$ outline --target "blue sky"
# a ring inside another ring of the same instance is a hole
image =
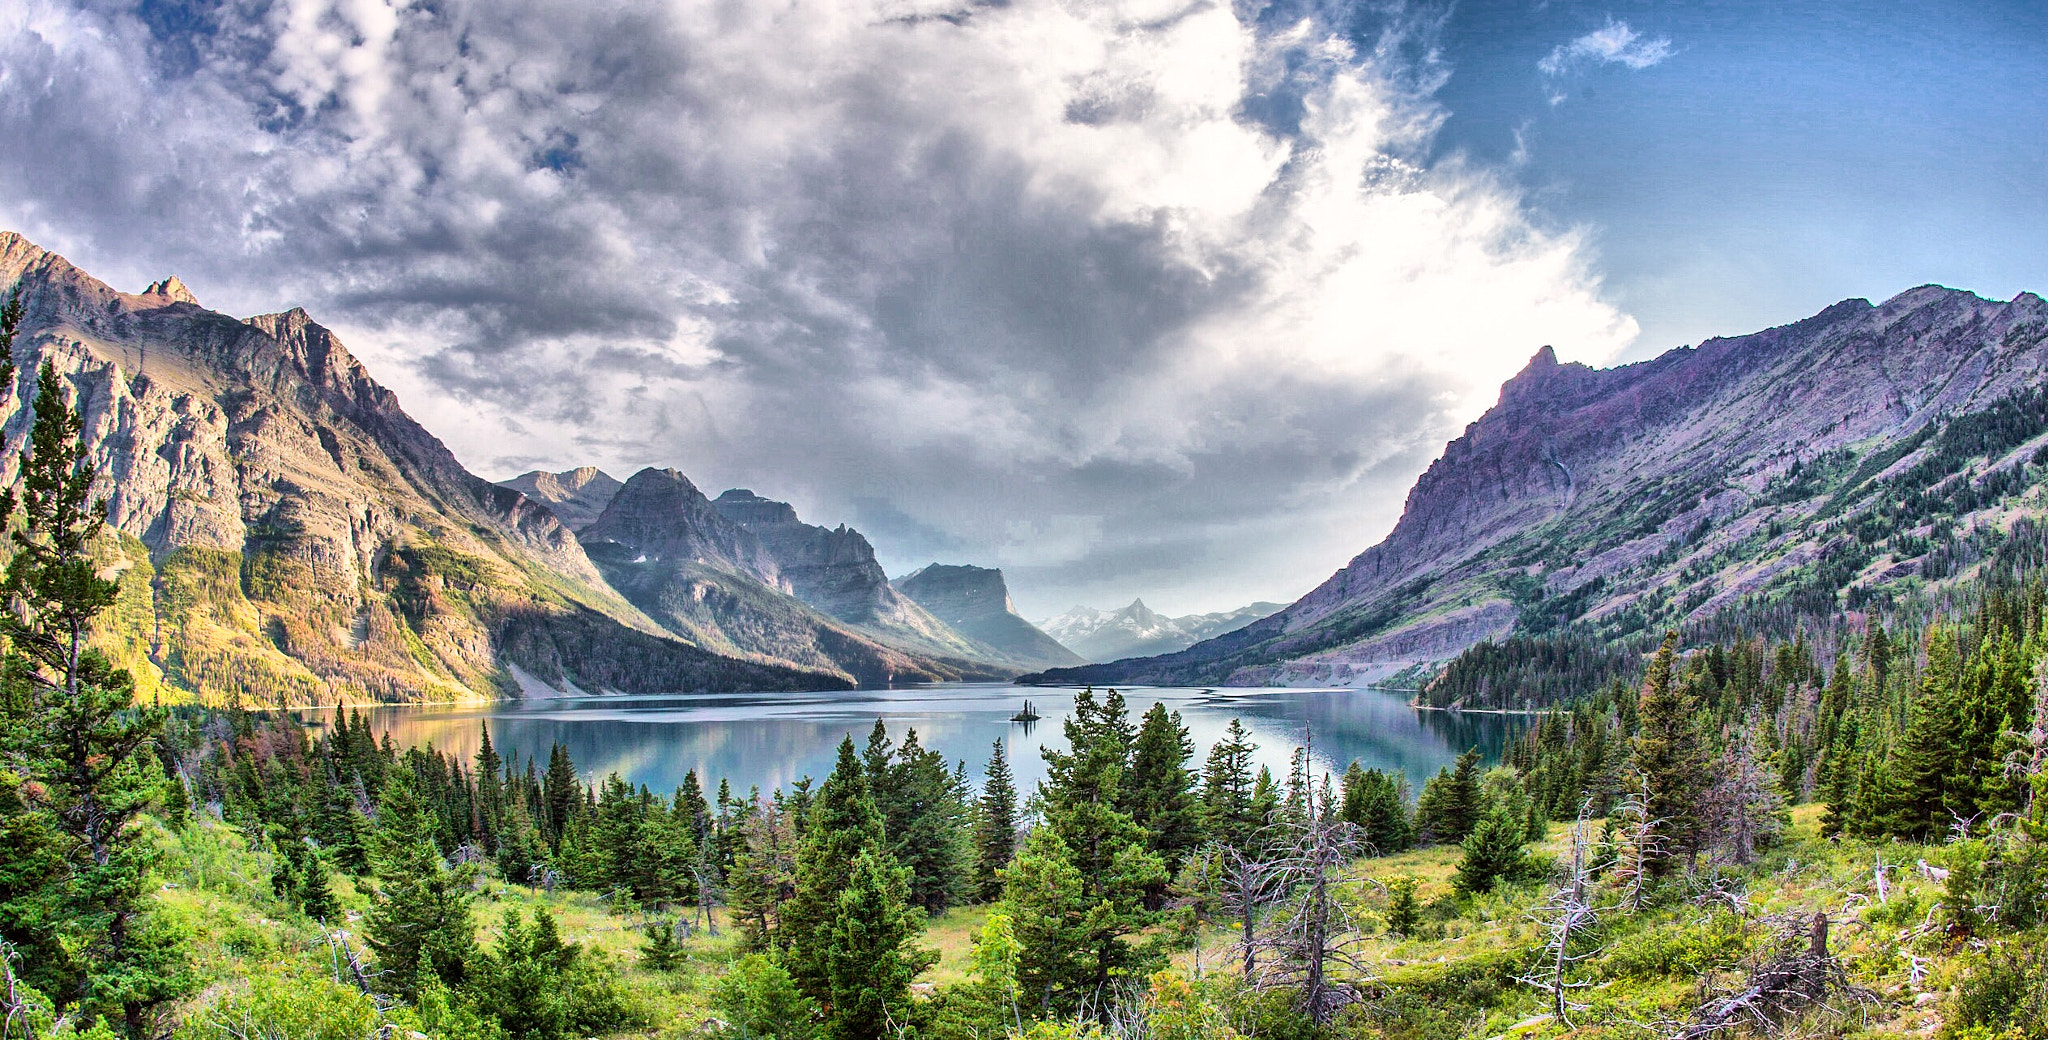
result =
[[[1393,0],[153,0],[10,0],[0,18],[0,221],[130,291],[174,271],[209,305],[242,316],[300,305],[331,326],[472,469],[495,478],[534,468],[675,466],[712,491],[737,485],[793,502],[808,520],[863,529],[893,574],[939,559],[1003,567],[1028,615],[1144,600],[1170,615],[1296,598],[1387,532],[1412,481],[1540,346],[1598,365],[1801,319],[1838,300],[1938,282],[1997,297],[2048,287],[2048,5],[1809,3],[1403,3]]]
[[[1591,226],[1611,298],[1643,325],[1631,359],[1704,338],[1783,323],[1841,298],[1885,295],[1932,281],[2000,298],[2048,287],[2048,3],[1459,3],[1443,28],[1442,54],[1452,73],[1436,95],[1448,114],[1435,148],[1510,171],[1554,220]],[[1600,29],[1612,19],[1645,38],[1670,40],[1670,55],[1649,68],[1589,63],[1565,77],[1546,77],[1538,67],[1559,41]]]

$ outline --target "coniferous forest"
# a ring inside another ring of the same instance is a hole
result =
[[[1112,690],[1082,692],[1036,789],[1019,790],[1001,742],[975,771],[877,723],[863,744],[847,737],[830,774],[766,792],[694,775],[673,793],[585,775],[560,745],[543,760],[501,758],[486,730],[473,760],[395,743],[347,711],[322,728],[289,714],[139,706],[131,677],[93,639],[121,584],[94,556],[105,522],[77,411],[46,368],[13,493],[0,703],[0,1029],[6,1037],[554,1040],[596,1036],[836,1038],[1645,1037],[1922,1035],[2048,1037],[2048,591],[2028,566],[1988,569],[1941,601],[1889,614],[1813,615],[1776,634],[1669,632],[1650,653],[1622,653],[1578,639],[1485,645],[1450,665],[1448,682],[1536,690],[1543,708],[1497,765],[1471,751],[1433,777],[1326,767],[1304,746],[1284,776],[1257,768],[1246,730],[1199,749],[1178,715]],[[0,312],[0,379],[17,322]]]

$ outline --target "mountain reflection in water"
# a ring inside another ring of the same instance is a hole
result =
[[[378,734],[389,733],[399,748],[429,744],[467,759],[474,758],[486,721],[499,754],[522,771],[529,757],[543,770],[552,744],[564,743],[581,773],[594,780],[614,771],[633,784],[668,793],[694,768],[710,794],[724,778],[739,796],[755,785],[764,793],[807,775],[820,778],[831,770],[839,740],[849,734],[861,745],[878,716],[898,744],[914,728],[923,744],[967,765],[968,778],[978,786],[994,740],[1003,739],[1021,790],[1030,791],[1045,773],[1040,748],[1065,748],[1062,721],[1072,710],[1075,690],[998,684],[934,684],[859,691],[581,697],[482,704],[381,706],[360,709]],[[1260,746],[1254,758],[1284,780],[1292,751],[1312,733],[1318,771],[1341,772],[1349,762],[1405,772],[1415,787],[1470,746],[1494,762],[1526,719],[1488,714],[1456,714],[1410,708],[1404,694],[1380,690],[1204,689],[1134,688],[1124,690],[1134,725],[1155,700],[1181,713],[1196,746],[1195,770],[1235,716]],[[1045,719],[1028,725],[1009,721],[1028,697]],[[317,727],[332,718],[331,710],[300,713]]]

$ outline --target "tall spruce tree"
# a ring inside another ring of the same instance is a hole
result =
[[[902,902],[902,887],[890,879],[898,869],[884,839],[882,818],[870,792],[867,773],[850,736],[840,744],[836,766],[811,801],[807,823],[796,856],[793,894],[781,912],[781,941],[786,943],[785,965],[799,986],[815,1000],[828,1006],[845,992],[848,951],[858,947],[869,960],[868,970],[893,978],[917,974],[923,954],[906,943],[889,944],[883,932],[865,933],[859,923],[844,920],[849,913],[884,914],[893,922]],[[868,873],[862,895],[848,903],[841,900],[858,868]],[[835,1010],[834,1032],[859,1026],[838,1021]],[[874,1021],[871,1026],[879,1031],[886,1023]]]
[[[1638,729],[1633,748],[1632,764],[1648,791],[1647,817],[1653,820],[1661,854],[1650,858],[1645,866],[1654,876],[1668,873],[1677,857],[1695,852],[1701,825],[1699,801],[1707,777],[1696,724],[1694,701],[1676,669],[1677,632],[1669,632],[1649,664],[1638,698]]]
[[[0,510],[15,519],[14,550],[0,592],[12,605],[0,618],[6,653],[0,672],[13,734],[22,741],[10,750],[28,782],[13,789],[25,808],[47,820],[59,854],[55,878],[45,878],[47,903],[42,921],[61,956],[44,978],[57,997],[95,1014],[116,1015],[132,1038],[146,1034],[149,1010],[176,994],[184,983],[177,938],[151,916],[147,875],[157,855],[134,827],[138,818],[160,793],[164,773],[151,745],[163,729],[163,712],[135,707],[132,677],[89,643],[91,625],[114,603],[119,585],[102,577],[92,551],[104,528],[106,502],[91,495],[97,477],[82,439],[83,418],[69,405],[52,364],[40,368],[27,449],[21,454],[19,489],[0,496]],[[12,346],[23,312],[17,296],[0,309],[0,386],[13,384]]]
[[[382,980],[397,994],[411,998],[431,979],[455,988],[463,981],[475,943],[470,910],[473,867],[447,865],[433,840],[436,828],[410,769],[398,769],[386,780],[371,849],[377,890],[365,919],[366,938],[377,958]]]
[[[1156,701],[1143,717],[1133,748],[1126,802],[1133,821],[1146,831],[1148,847],[1160,857],[1170,874],[1177,871],[1188,854],[1203,838],[1201,805],[1188,764],[1194,752],[1194,744],[1178,712],[1170,712]]]
[[[976,895],[984,902],[994,901],[1002,895],[1002,881],[999,873],[1015,855],[1018,825],[1017,812],[1017,795],[1012,772],[1005,753],[1003,741],[997,740],[993,744],[978,812],[975,841],[977,857],[974,884]]]
[[[932,914],[941,913],[964,894],[972,868],[974,851],[968,820],[967,791],[948,768],[942,753],[924,747],[915,730],[909,730],[884,781],[891,794],[883,817],[890,850],[897,863],[910,869],[909,899]]]
[[[886,852],[869,846],[856,855],[836,897],[833,915],[814,941],[823,940],[826,983],[827,1035],[837,1040],[877,1040],[899,1036],[913,1015],[908,987],[915,977],[938,961],[938,952],[914,945],[922,929],[922,915],[908,905],[910,869],[895,865]]]
[[[1257,747],[1239,720],[1232,718],[1222,739],[1212,746],[1204,767],[1201,811],[1204,831],[1209,839],[1242,851],[1251,848],[1256,831],[1264,822],[1253,809],[1255,777],[1252,757]]]
[[[1169,880],[1163,863],[1147,846],[1145,833],[1119,805],[1131,741],[1119,696],[1098,704],[1084,691],[1065,725],[1070,751],[1044,750],[1048,773],[1040,788],[1046,840],[1033,839],[1034,857],[1060,857],[1062,865],[1039,864],[1006,875],[1006,893],[1029,964],[1062,964],[1068,967],[1038,975],[1042,998],[1069,1012],[1106,994],[1112,979],[1147,970],[1162,959],[1154,945],[1137,943],[1135,936],[1158,921],[1161,915],[1147,907],[1147,898]],[[1068,876],[1079,877],[1081,905],[1087,909],[1058,941],[1078,940],[1078,961],[1063,953],[1034,948],[1033,943],[1054,940],[1053,934],[1027,933],[1020,924],[1035,896],[1019,890],[1020,878],[1034,874]]]
[[[1891,767],[1899,792],[1888,811],[1884,831],[1923,840],[1945,829],[1953,814],[1966,816],[1973,813],[1970,742],[1972,706],[1963,686],[1963,670],[1953,629],[1939,623],[1930,628],[1927,640],[1927,666],[1921,675],[1919,693],[1912,704],[1907,728],[1900,738]]]

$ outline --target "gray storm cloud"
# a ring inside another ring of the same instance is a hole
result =
[[[1482,169],[1423,160],[1440,117],[1409,55],[1430,20],[1389,16],[1376,38],[1332,28],[1327,12],[1146,0],[1027,0],[983,6],[878,0],[753,2],[273,0],[127,4],[22,0],[0,15],[0,217],[97,272],[134,281],[175,268],[209,305],[250,312],[302,303],[343,335],[470,466],[495,477],[532,466],[675,464],[709,487],[752,486],[828,523],[864,517],[893,572],[929,551],[1007,568],[1026,612],[1143,596],[1165,609],[1210,609],[1297,595],[1385,531],[1414,475],[1539,344],[1588,360],[1607,358],[1634,337],[1634,322],[1605,303],[1581,238],[1533,219],[1515,190]]]

